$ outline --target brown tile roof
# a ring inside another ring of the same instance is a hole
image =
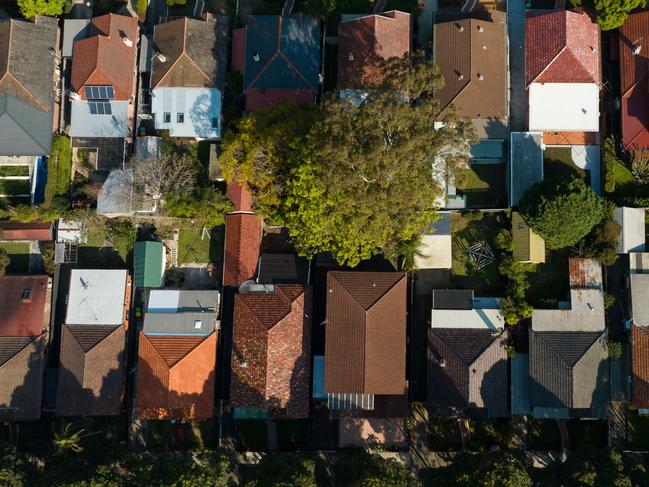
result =
[[[530,16],[526,19],[526,73],[527,85],[533,82],[546,83],[594,83],[601,84],[601,61],[600,32],[598,24],[590,13],[582,9],[576,10],[561,10],[541,13]]]
[[[85,99],[83,87],[87,85],[105,85],[114,86],[116,100],[128,100],[132,93],[136,54],[139,33],[137,18],[113,14],[108,14],[91,19],[96,32],[94,36],[75,41],[73,47],[71,82],[71,89]],[[123,39],[125,35],[132,43],[131,47],[127,46]]]
[[[306,285],[275,285],[275,292],[263,293],[235,294],[231,390],[230,401],[233,406],[269,409],[274,416],[305,418],[309,416],[311,325],[310,314],[311,298],[310,289]]]
[[[325,393],[403,394],[405,390],[406,332],[406,274],[398,272],[328,272],[327,283],[325,361]]]
[[[343,87],[351,74],[361,66],[369,59],[375,57],[386,59],[393,57],[400,57],[409,52],[410,48],[411,27],[410,14],[394,10],[376,15],[368,15],[358,18],[341,22],[338,31],[338,88]]]
[[[254,277],[260,252],[260,245],[262,234],[262,219],[258,215],[247,213],[235,213],[226,216],[225,248],[223,286],[236,286]]]
[[[195,19],[185,17],[156,25],[154,31],[154,38],[155,46],[166,59],[162,62],[159,55],[152,58],[152,70],[151,89],[159,86],[176,87],[212,87],[223,88],[227,63],[228,27],[228,18],[221,16],[210,16],[209,20]]]
[[[0,419],[5,420],[29,421],[39,419],[41,411],[45,364],[46,335],[42,334],[38,337],[0,337]]]
[[[507,100],[507,66],[506,33],[503,13],[494,11],[488,14],[482,14],[478,17],[451,19],[434,25],[434,58],[438,65],[444,78],[445,85],[438,93],[442,111],[439,117],[443,117],[448,106],[452,104],[458,109],[460,115],[475,119],[506,119],[508,115]]]
[[[29,223],[7,222],[2,222],[0,225],[0,240],[17,241],[51,241],[53,238],[53,230],[52,223],[48,222],[33,222]]]
[[[39,276],[35,275],[25,276],[12,276],[0,277],[0,336],[38,336],[42,333],[44,325],[49,317],[49,309],[46,317],[45,310],[47,289],[49,280],[49,276]],[[23,294],[26,289],[30,290],[29,298],[24,300]]]
[[[56,406],[56,415],[61,416],[86,416],[119,415],[121,411],[124,381],[125,343],[125,328],[121,326],[95,325],[62,325],[59,377]]]
[[[234,206],[234,212],[252,212],[252,197],[250,193],[246,188],[235,181],[227,183],[226,190],[226,194],[228,198]]]
[[[649,328],[633,325],[631,338],[632,348],[632,372],[633,380],[632,385],[633,395],[632,393],[633,402],[638,408],[649,409]]]
[[[143,419],[173,419],[199,420],[209,418],[213,415],[217,338],[217,332],[212,333],[206,337],[202,336],[193,337],[179,336],[148,336],[140,331],[136,388],[136,416]]]

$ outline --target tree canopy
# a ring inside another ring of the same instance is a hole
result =
[[[389,257],[396,256],[401,245],[419,236],[435,218],[436,200],[442,195],[445,175],[466,161],[469,142],[474,140],[473,127],[468,119],[461,119],[452,109],[441,116],[440,104],[434,93],[444,84],[437,65],[425,59],[422,53],[414,53],[403,58],[375,61],[371,69],[364,70],[359,82],[363,89],[348,96],[338,91],[326,97],[319,109],[283,106],[256,113],[240,122],[236,132],[226,137],[224,154],[221,159],[227,181],[237,180],[251,191],[256,210],[286,227],[299,254],[310,257],[320,252],[329,252],[341,264],[354,266],[383,249]]]
[[[520,202],[519,211],[526,223],[538,234],[543,237],[548,248],[561,248],[573,245],[589,233],[594,226],[602,221],[606,209],[602,199],[597,196],[581,179],[575,179],[561,178],[545,180],[532,186],[524,195]]]
[[[62,14],[65,0],[16,0],[21,13],[25,18],[30,19],[36,15],[40,15],[56,17]]]
[[[637,8],[644,8],[646,4],[646,0],[595,0],[595,7],[597,14],[597,21],[603,30],[610,30],[615,29],[623,25],[630,12]]]
[[[371,454],[363,450],[357,450],[350,454],[339,456],[334,466],[334,472],[336,485],[344,485],[350,487],[379,487],[388,485],[394,487],[413,487],[421,485],[420,481],[411,474],[407,467],[393,459],[386,460],[377,455]]]

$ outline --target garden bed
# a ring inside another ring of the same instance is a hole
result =
[[[0,177],[29,177],[29,166],[24,165],[12,166],[6,166],[2,165],[4,166],[0,166]]]
[[[501,208],[506,206],[506,165],[502,163],[488,164],[473,164],[468,168],[461,170],[456,182],[458,193],[467,197],[467,208]]]
[[[17,180],[13,179],[0,179],[0,194],[5,195],[9,197],[20,196],[26,196],[31,194],[31,181],[28,179],[21,179]]]

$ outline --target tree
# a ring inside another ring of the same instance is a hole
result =
[[[615,450],[605,450],[590,448],[580,448],[571,452],[564,464],[555,466],[555,475],[557,479],[561,479],[561,484],[567,487],[631,487],[632,483],[626,472],[621,453]]]
[[[612,360],[617,360],[622,357],[623,348],[622,350],[622,345],[620,342],[612,341],[608,341],[607,345],[609,358]]]
[[[618,241],[621,233],[621,226],[614,220],[615,205],[611,202],[604,202],[604,215],[601,221],[593,227],[591,231],[584,238],[579,241],[575,247],[577,254],[584,257],[598,260],[601,264],[606,266],[611,265],[617,260]]]
[[[30,468],[30,464],[26,460],[24,456],[13,446],[5,442],[0,440],[0,485],[10,487],[21,487],[29,485],[27,479]]]
[[[530,285],[526,275],[534,269],[531,264],[519,262],[515,261],[511,255],[506,255],[502,259],[499,265],[499,273],[507,277],[507,282],[504,296],[500,301],[501,312],[505,320],[508,325],[515,325],[523,319],[532,317],[533,308],[526,300],[526,292]]]
[[[131,220],[124,218],[115,218],[107,221],[106,228],[106,237],[111,243],[115,251],[116,251],[125,259],[132,250],[134,246],[136,234],[136,229]]]
[[[525,193],[519,204],[519,211],[524,220],[532,229],[544,239],[548,248],[555,249],[573,245],[589,233],[594,226],[602,221],[606,209],[602,199],[597,196],[582,180],[578,179],[562,178],[558,179],[548,179],[534,185]]]
[[[325,21],[336,8],[336,0],[305,0],[304,9],[305,12],[321,19]]]
[[[0,277],[4,276],[6,274],[6,270],[10,263],[10,258],[6,250],[2,248],[0,248]]]
[[[79,442],[82,437],[83,429],[73,432],[71,430],[71,423],[67,423],[63,431],[58,431],[54,433],[53,443],[57,454],[64,454],[69,452],[76,453],[80,453],[84,449],[80,446]]]
[[[597,15],[597,21],[600,25],[603,31],[615,29],[623,25],[630,12],[637,8],[644,8],[646,4],[646,0],[595,0],[595,7]]]
[[[224,194],[212,188],[201,188],[194,194],[170,194],[165,201],[165,212],[170,216],[178,218],[186,218],[194,220],[197,223],[209,228],[216,226],[221,225],[225,222],[225,214],[232,209],[232,205]]]
[[[392,487],[412,487],[421,485],[420,481],[412,475],[408,469],[402,464],[393,459],[386,460],[379,456],[371,454],[364,450],[357,450],[352,453],[339,455],[334,466],[335,484],[351,487],[379,487],[388,485]]]
[[[616,184],[615,177],[616,166],[622,164],[617,155],[617,142],[613,136],[610,136],[605,139],[603,146],[603,159],[602,157],[603,167],[604,191],[607,193],[614,193]]]
[[[134,185],[140,193],[146,195],[155,200],[160,199],[171,193],[182,194],[191,193],[196,186],[197,172],[197,162],[185,154],[179,155],[172,152],[162,153],[159,157],[151,158],[134,156],[129,162],[128,167],[133,170],[133,179]]]
[[[316,487],[315,469],[316,464],[314,459],[309,455],[294,453],[269,453],[263,457],[254,473],[254,479],[246,485],[250,487]]]
[[[65,0],[17,0],[17,3],[20,9],[21,15],[27,19],[30,19],[37,15],[42,15],[56,17],[62,14]]]

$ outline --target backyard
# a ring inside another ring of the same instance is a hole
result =
[[[561,450],[561,435],[556,420],[541,420],[530,417],[528,420],[528,446],[530,450],[552,451]]]
[[[615,190],[611,196],[614,198],[622,198],[630,200],[637,198],[649,198],[649,183],[641,183],[636,180],[633,175],[630,168],[621,160],[616,158],[614,163],[615,171]]]
[[[495,237],[504,226],[506,215],[502,213],[469,212],[471,213],[453,213],[451,222],[452,240],[452,283],[459,288],[474,290],[476,295],[489,296],[498,296],[502,294],[504,284],[503,279],[498,270],[498,252],[494,244]],[[482,262],[479,264],[471,257],[477,254],[483,254]],[[482,246],[477,250],[476,245]]]
[[[48,160],[47,171],[47,183],[45,191],[45,205],[48,207],[56,196],[63,196],[67,197],[70,189],[71,179],[72,152],[70,139],[65,136],[55,136],[52,142],[51,155]]]
[[[530,284],[527,293],[528,302],[535,308],[540,309],[548,309],[556,308],[558,301],[567,299],[568,289],[568,260],[569,254],[564,248],[559,250],[554,250],[546,251],[546,262],[535,266],[535,271],[528,274],[528,280]]]
[[[178,261],[179,265],[192,263],[203,264],[214,263],[220,268],[223,258],[224,228],[223,226],[203,230],[203,227],[187,225],[181,228],[179,234],[179,240]]]
[[[649,450],[649,417],[645,415],[639,415],[637,410],[629,408],[626,415],[627,421],[627,445],[629,449],[634,450],[645,451]]]
[[[9,256],[10,261],[6,271],[8,273],[27,273],[29,266],[29,243],[21,242],[0,242],[0,248],[6,251]]]
[[[506,206],[507,202],[506,193],[506,165],[502,163],[490,164],[473,164],[468,168],[462,170],[458,176],[456,182],[458,193],[467,196],[467,208],[500,208]]]
[[[114,249],[111,244],[107,241],[106,230],[102,227],[89,227],[87,230],[87,242],[79,245],[78,260],[78,265],[82,268],[102,268],[106,269],[115,268],[123,268],[128,259],[128,254],[123,252],[121,253]]]
[[[148,421],[146,429],[147,431],[147,449],[157,451],[202,448],[214,448],[216,440],[216,425],[214,421],[172,423],[168,421]]]
[[[544,152],[544,174],[545,178],[558,177],[575,177],[583,180],[585,184],[590,185],[590,171],[585,169],[579,168],[573,161],[570,147],[547,147]]]

